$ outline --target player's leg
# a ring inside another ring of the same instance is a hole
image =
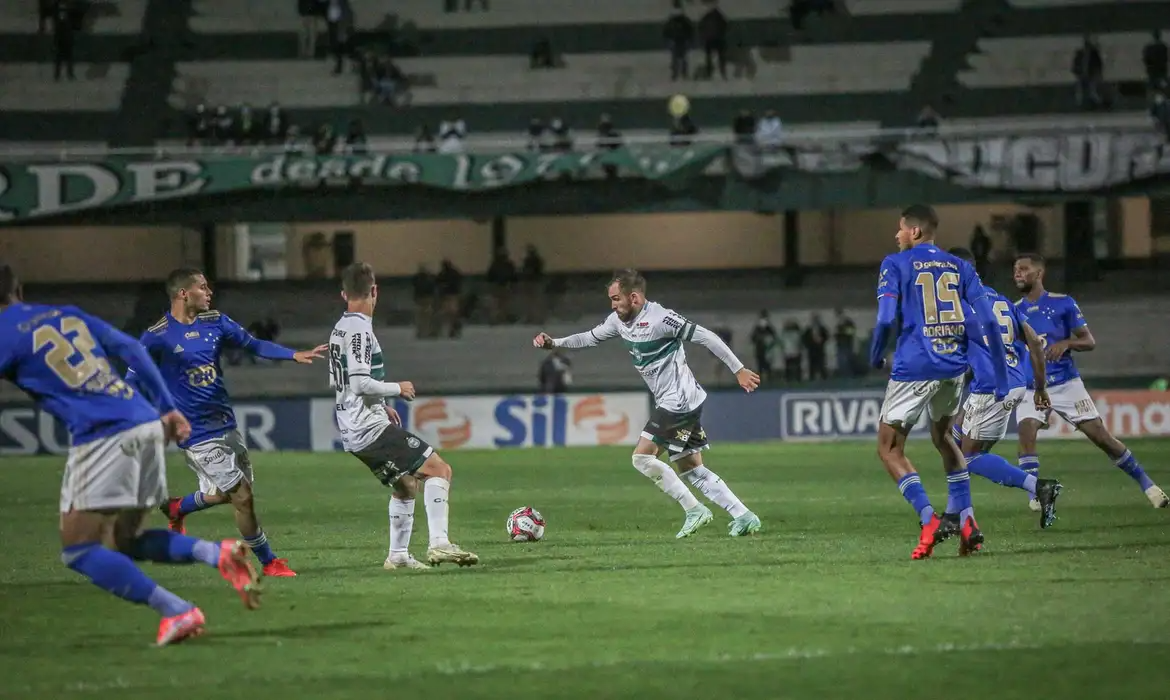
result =
[[[921,527],[919,543],[912,553],[912,559],[923,559],[930,556],[935,546],[947,537],[949,533],[941,528],[942,520],[933,507],[915,468],[905,454],[905,446],[908,434],[921,416],[926,407],[931,382],[905,382],[890,380],[883,402],[878,432],[878,456],[887,472],[897,485],[900,492],[918,515]]]
[[[179,498],[170,498],[160,506],[160,511],[168,518],[168,526],[170,530],[185,534],[185,517],[189,514],[231,502],[229,496],[216,488],[201,472],[198,465],[198,456],[188,450],[184,450],[184,456],[188,467],[197,475],[199,483],[198,490]]]
[[[1041,528],[1048,528],[1055,521],[1055,504],[1063,486],[1057,480],[1040,480],[1035,476],[1024,471],[1004,458],[990,451],[1005,436],[1011,414],[1003,402],[996,402],[994,396],[986,394],[973,394],[968,397],[964,412],[967,417],[967,429],[961,443],[961,447],[969,472],[1006,487],[1023,489],[1041,505]],[[1025,391],[1019,390],[1019,395],[1009,396],[1009,404],[1025,399]]]
[[[730,536],[735,537],[757,533],[761,527],[760,519],[744,505],[722,478],[703,464],[702,452],[710,448],[705,431],[698,422],[692,430],[685,450],[670,457],[671,461],[686,481],[715,504],[725,509],[732,517],[728,530]]]
[[[1040,462],[1037,449],[1039,431],[1048,427],[1051,411],[1047,410],[1041,411],[1036,409],[1034,402],[1034,392],[1028,390],[1023,400],[1016,408],[1016,415],[1018,438],[1018,467],[1030,475],[1040,479]],[[1029,507],[1034,511],[1040,511],[1041,507],[1037,498],[1030,498]],[[1050,397],[1059,388],[1049,388]]]
[[[927,410],[932,441],[940,455],[948,484],[948,498],[942,527],[946,535],[958,531],[961,537],[959,552],[961,557],[982,549],[983,536],[975,518],[970,488],[970,475],[961,451],[951,437],[951,425],[960,407],[964,379],[960,378],[936,381],[934,391],[929,394]]]
[[[389,516],[389,548],[387,557],[382,565],[385,570],[405,569],[414,570],[426,570],[430,568],[410,555],[409,548],[414,522],[415,500],[418,488],[418,479],[409,475],[403,475],[393,485],[393,492],[389,500],[388,510]]]
[[[478,555],[464,550],[460,546],[451,542],[449,538],[449,495],[453,473],[449,464],[416,436],[409,435],[407,453],[412,452],[422,455],[423,462],[413,474],[424,479],[423,490],[428,525],[429,543],[427,556],[429,564],[437,566],[442,563],[454,563],[460,566],[470,566],[478,563]],[[419,444],[414,447],[408,447],[411,439]]]
[[[245,542],[260,562],[265,576],[280,577],[295,577],[295,573],[288,565],[287,559],[280,558],[273,551],[266,533],[259,523],[254,503],[253,474],[249,456],[241,435],[237,430],[225,435],[190,446],[189,451],[194,457],[199,473],[219,491],[227,496],[232,505],[237,526]]]
[[[698,421],[688,414],[674,414],[656,407],[652,412],[649,420],[645,426],[635,447],[632,459],[633,466],[682,507],[685,514],[683,526],[676,534],[677,539],[688,537],[713,520],[713,514],[707,506],[701,504],[671,466],[659,458],[659,454],[664,451],[671,456],[683,453],[690,438],[690,427]]]
[[[1114,465],[1132,478],[1155,508],[1164,508],[1170,505],[1170,500],[1162,489],[1151,480],[1127,447],[1110,433],[1102,421],[1093,401],[1081,379],[1075,378],[1049,391],[1053,411],[1075,427],[1112,460]]]

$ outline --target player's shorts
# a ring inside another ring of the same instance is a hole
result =
[[[965,377],[959,376],[951,379],[918,381],[889,381],[883,403],[880,419],[882,423],[909,430],[917,423],[925,411],[932,422],[956,415],[960,407]]]
[[[648,421],[641,433],[642,437],[667,450],[671,463],[688,456],[710,448],[707,436],[701,424],[702,405],[691,411],[683,413],[673,413],[658,407],[654,408]]]
[[[167,499],[164,432],[160,421],[152,421],[126,431],[70,448],[62,484],[60,504],[60,512],[140,509],[149,510],[157,507]]]
[[[236,429],[221,436],[209,439],[190,446],[185,450],[186,463],[198,476],[200,492],[210,495],[228,492],[244,480],[251,485],[253,481],[253,470],[248,452],[242,434]]]
[[[395,425],[387,425],[371,444],[362,449],[352,453],[361,460],[384,485],[390,486],[403,474],[414,474],[434,452],[433,447],[417,436]]]
[[[1027,392],[1026,388],[1020,387],[1011,390],[1004,402],[997,402],[993,394],[970,394],[964,404],[963,433],[974,440],[985,441],[997,441],[1003,439],[1006,435],[1013,409],[1023,401]]]
[[[1037,411],[1034,402],[1034,391],[1028,391],[1023,402],[1019,406],[1016,411],[1017,422],[1032,419],[1039,421],[1044,429],[1049,427],[1050,414],[1054,412],[1066,421],[1074,426],[1100,417],[1093,401],[1080,378],[1074,378],[1065,383],[1046,388],[1053,408],[1049,411]]]

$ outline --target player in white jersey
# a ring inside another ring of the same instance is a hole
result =
[[[342,296],[347,302],[347,311],[334,327],[329,340],[330,385],[335,391],[335,414],[344,449],[362,461],[383,484],[393,489],[389,504],[389,553],[384,563],[384,569],[427,569],[426,565],[414,559],[408,550],[413,525],[414,499],[422,480],[430,540],[427,559],[432,566],[448,562],[466,566],[478,564],[478,556],[462,549],[448,540],[448,499],[453,469],[424,440],[402,428],[400,418],[394,409],[384,405],[387,397],[401,396],[407,400],[414,399],[415,390],[411,382],[386,382],[381,348],[373,332],[372,319],[378,292],[374,272],[367,263],[352,263],[342,274]]]
[[[732,516],[728,534],[734,537],[757,532],[761,526],[759,518],[746,507],[720,478],[703,464],[701,452],[710,447],[700,420],[706,394],[687,364],[682,342],[688,341],[703,345],[734,372],[741,387],[749,393],[759,387],[759,375],[745,367],[718,335],[686,319],[673,311],[646,299],[646,281],[637,271],[629,269],[618,272],[607,287],[613,314],[590,331],[555,339],[542,332],[533,339],[534,347],[576,349],[596,346],[602,341],[620,337],[627,348],[637,369],[653,394],[655,406],[634,450],[633,465],[681,505],[686,514],[684,525],[675,537],[686,538],[714,519],[710,509],[700,503],[668,464],[657,458],[663,449],[688,482]]]

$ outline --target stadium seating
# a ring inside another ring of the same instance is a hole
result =
[[[90,8],[86,15],[82,31],[89,34],[126,35],[141,33],[144,13],[149,0],[97,0],[90,3]],[[38,10],[39,0],[6,0],[0,4],[0,34],[36,34],[38,27]]]
[[[4,87],[0,92],[0,110],[13,110],[59,112],[88,111],[115,111],[120,107],[122,91],[129,74],[129,64],[78,64],[75,69],[77,79],[73,81],[53,81],[53,64],[41,63],[0,64],[0,82]]]
[[[958,76],[961,83],[968,88],[1000,87],[1049,86],[1055,85],[1068,86],[1070,94],[1072,90],[1071,62],[1074,54],[1083,42],[1082,35],[1050,35],[1006,38],[987,38],[979,40],[977,52],[969,57],[970,69],[962,71]],[[1143,32],[1118,32],[1097,35],[1105,69],[1105,79],[1110,82],[1144,80],[1145,73],[1141,58],[1141,47],[1149,41],[1149,31]]]

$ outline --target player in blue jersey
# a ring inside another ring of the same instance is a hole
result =
[[[243,541],[207,542],[163,529],[140,530],[146,514],[166,499],[164,447],[169,439],[186,439],[191,429],[141,345],[108,324],[72,306],[49,306],[24,303],[16,276],[9,266],[0,265],[0,376],[11,381],[68,428],[71,439],[60,495],[61,559],[66,566],[91,580],[94,585],[124,600],[153,607],[162,617],[155,643],[162,647],[202,633],[206,620],[199,608],[153,582],[132,560],[182,564],[200,562],[215,568],[238,590],[248,608],[258,607],[259,592]],[[141,383],[152,390],[153,404],[127,384],[111,367],[109,358],[118,357],[141,374]],[[115,550],[103,547],[103,536],[112,532]]]
[[[957,446],[949,438],[951,422],[959,408],[967,365],[966,314],[962,303],[965,299],[975,311],[983,335],[988,337],[995,368],[995,398],[1000,401],[1007,399],[1006,351],[981,283],[972,266],[938,248],[934,241],[939,218],[931,206],[915,205],[903,210],[896,239],[900,252],[887,256],[882,262],[877,291],[879,308],[870,355],[871,364],[877,368],[885,367],[885,347],[896,318],[901,317],[891,376],[883,403],[878,436],[878,451],[882,462],[903,495],[919,515],[922,528],[912,559],[928,558],[937,544],[957,532],[961,537],[960,556],[979,550],[984,538],[975,519],[971,500],[969,474]],[[904,453],[907,435],[925,411],[928,417],[932,439],[941,456],[948,481],[948,506],[942,518],[935,512],[916,471]]]
[[[1129,450],[1108,431],[1081,379],[1071,353],[1093,351],[1096,342],[1079,307],[1071,297],[1046,291],[1044,284],[1045,263],[1041,255],[1030,253],[1019,256],[1015,263],[1014,280],[1017,288],[1024,296],[1016,305],[1021,317],[1025,318],[1038,335],[1045,349],[1048,391],[1051,401],[1050,410],[1039,410],[1028,401],[1021,403],[1016,415],[1019,426],[1019,466],[1030,473],[1039,474],[1039,460],[1036,449],[1038,431],[1047,427],[1053,411],[1081,432],[1137,483],[1153,506],[1160,509],[1170,505],[1166,492],[1151,480]],[[1033,501],[1031,505],[1035,509],[1038,505]]]
[[[1037,410],[1047,410],[1050,405],[1046,390],[1045,363],[1040,339],[1029,325],[1019,317],[1013,303],[986,285],[984,289],[995,315],[1005,348],[1009,391],[1007,403],[994,400],[995,382],[990,349],[978,326],[971,323],[975,315],[969,304],[963,303],[968,320],[968,356],[971,373],[968,397],[954,424],[954,436],[965,458],[969,472],[1002,485],[1026,490],[1041,505],[1041,528],[1049,528],[1055,520],[1055,503],[1063,487],[1057,480],[1039,479],[990,451],[1006,434],[1011,415],[1008,403],[1022,401],[1030,383],[1034,388],[1032,399]],[[949,253],[973,265],[975,261],[973,253],[965,248],[951,248]],[[1031,367],[1031,381],[1026,370]]]
[[[171,310],[140,338],[155,361],[179,408],[192,422],[191,436],[178,444],[185,452],[187,464],[199,477],[199,491],[180,498],[171,499],[160,508],[168,516],[172,531],[184,532],[184,517],[190,513],[230,502],[241,534],[261,562],[265,576],[287,577],[296,576],[287,561],[275,555],[256,517],[252,487],[253,471],[243,437],[238,429],[221,369],[220,356],[225,347],[236,347],[266,359],[294,361],[310,365],[313,359],[323,357],[326,344],[311,350],[297,352],[277,344],[256,339],[229,317],[210,308],[212,293],[203,274],[196,269],[179,269],[169,274],[166,285],[171,302]]]

